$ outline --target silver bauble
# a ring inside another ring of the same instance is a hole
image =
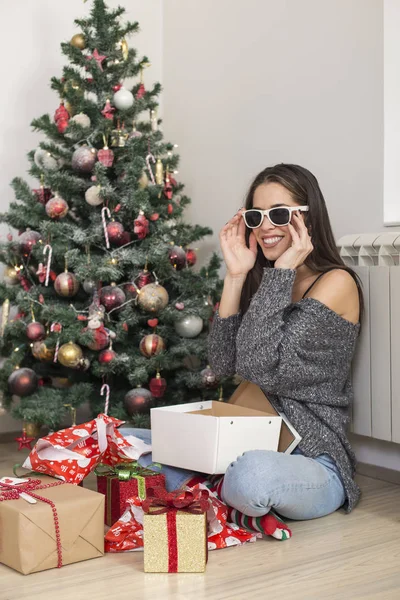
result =
[[[72,122],[77,124],[85,128],[89,128],[91,124],[91,122],[90,117],[83,113],[79,113],[70,119],[70,123]]]
[[[193,338],[199,335],[203,328],[203,320],[199,316],[193,315],[189,315],[175,322],[175,329],[178,334],[182,337],[187,338]]]
[[[133,106],[134,102],[134,98],[132,93],[124,88],[122,88],[116,92],[113,97],[113,103],[116,108],[120,110],[127,110]]]
[[[84,279],[83,285],[82,283],[84,291],[89,295],[93,294],[97,287],[97,285],[95,281],[89,279],[85,280]]]
[[[60,166],[57,160],[50,153],[46,151],[41,148],[37,148],[34,155],[34,161],[37,166],[42,169],[51,171],[58,170]]]
[[[88,204],[92,206],[97,206],[102,204],[103,200],[100,196],[101,186],[95,185],[92,186],[86,190],[85,195],[85,199]]]

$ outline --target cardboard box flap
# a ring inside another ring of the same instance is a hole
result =
[[[187,414],[195,414],[218,417],[237,417],[274,416],[278,416],[276,411],[271,410],[270,414],[265,410],[261,411],[256,409],[239,405],[235,405],[231,403],[225,403],[218,401],[213,401],[211,408],[187,412]]]
[[[268,414],[279,415],[279,414],[274,408],[260,387],[253,383],[244,380],[236,389],[227,403],[237,406],[240,406],[248,408]],[[285,419],[283,417],[278,449],[279,452],[285,452],[294,441],[296,438]]]

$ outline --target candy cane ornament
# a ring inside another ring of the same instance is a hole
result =
[[[50,244],[46,244],[43,250],[43,254],[45,258],[48,252],[46,270],[45,286],[48,287],[50,273],[52,256],[52,248]]]
[[[50,331],[60,333],[62,329],[62,325],[59,323],[52,323],[51,328],[50,326]],[[58,359],[58,355],[60,344],[60,335],[57,340],[55,350],[53,362],[56,363]]]
[[[106,216],[106,214],[109,219],[111,218],[111,214],[109,209],[107,208],[109,207],[103,207],[101,211],[102,217],[102,221],[105,239],[106,241],[106,247],[108,250],[110,246],[107,228]]]
[[[155,180],[154,176],[150,163],[150,161],[152,161],[154,165],[156,162],[156,160],[153,154],[149,153],[146,158],[147,169],[148,169],[150,176],[152,184],[153,185],[155,185]]]
[[[110,388],[108,384],[103,384],[102,388],[101,389],[100,394],[102,397],[105,393],[106,398],[105,401],[105,405],[104,414],[106,415],[108,414],[109,404],[110,392]]]

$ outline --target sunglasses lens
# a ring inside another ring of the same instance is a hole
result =
[[[290,221],[290,213],[289,209],[283,207],[281,208],[275,208],[270,211],[269,216],[272,223],[278,226],[280,226],[287,225]]]
[[[254,228],[259,227],[262,221],[263,217],[262,213],[260,211],[256,210],[247,210],[245,213],[245,217],[246,223],[249,228]]]

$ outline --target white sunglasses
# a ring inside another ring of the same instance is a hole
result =
[[[295,207],[276,207],[268,210],[254,209],[245,210],[242,214],[244,220],[247,227],[252,229],[260,227],[262,225],[265,215],[271,223],[276,226],[284,226],[289,224],[291,220],[292,214],[295,211],[305,212],[309,210],[309,206],[297,206]]]

